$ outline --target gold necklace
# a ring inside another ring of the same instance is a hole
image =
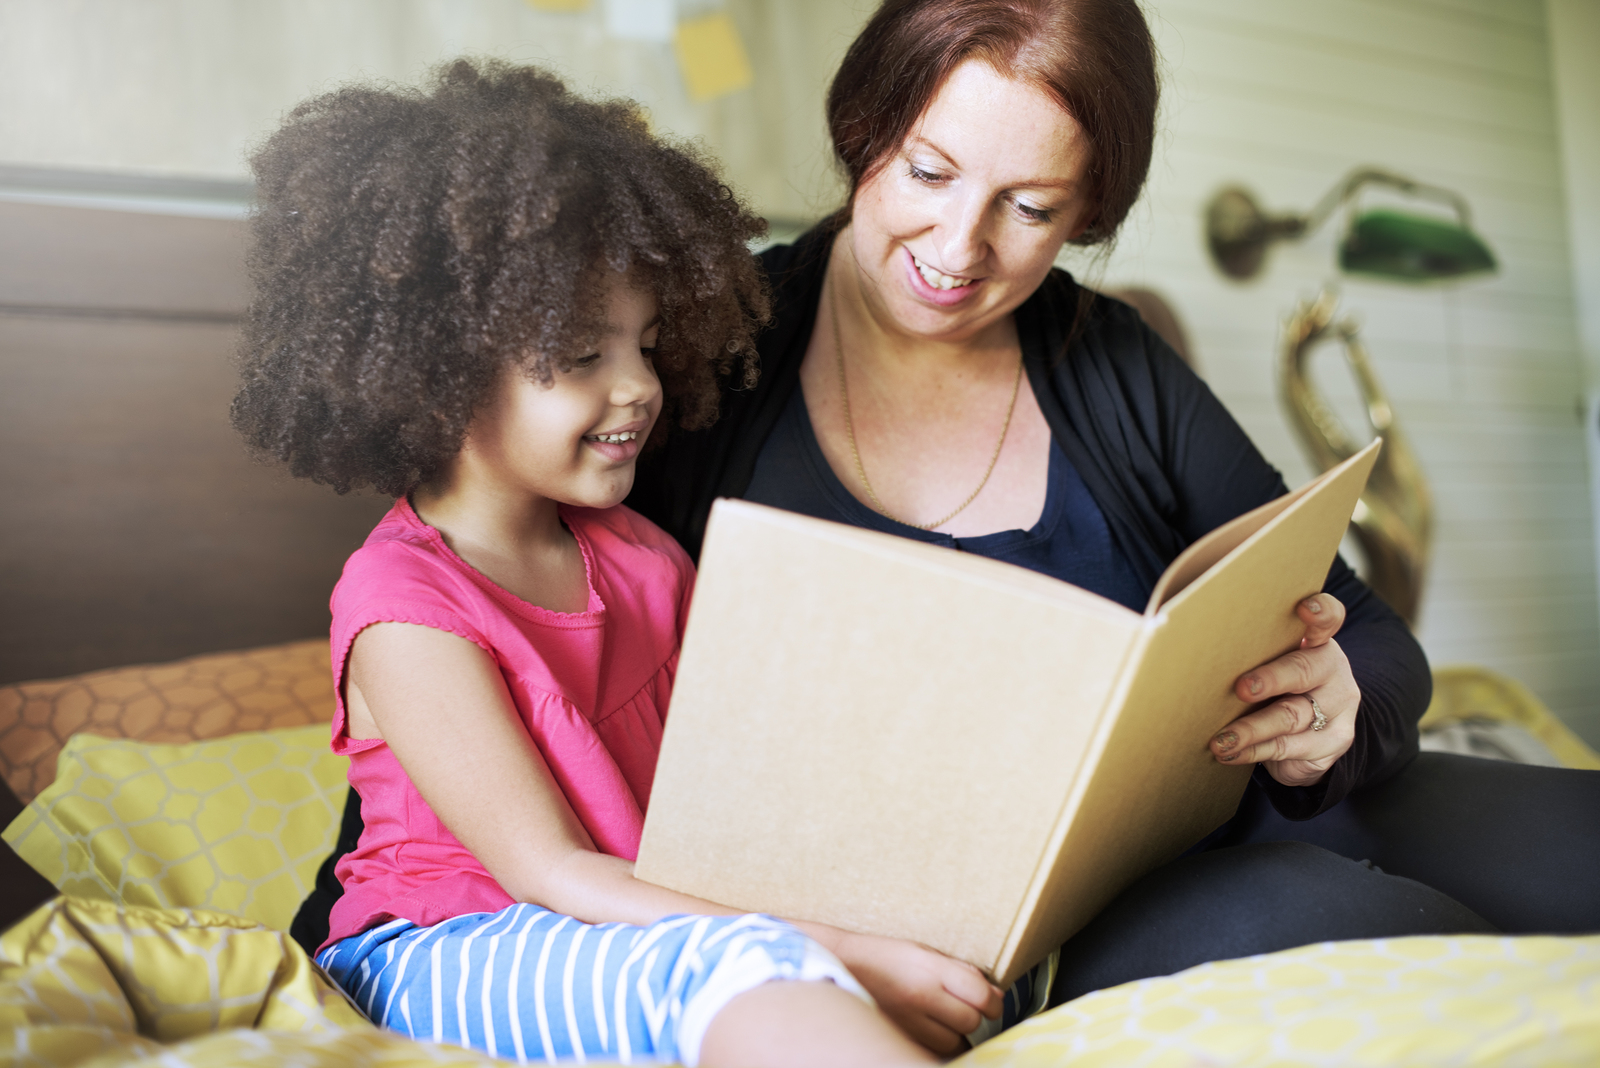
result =
[[[928,531],[943,525],[966,509],[984,489],[996,465],[1006,437],[1019,393],[1023,366],[1020,355],[1011,400],[1000,435],[982,480],[967,498],[952,512],[940,519],[928,524],[915,524],[901,520],[889,513],[877,496],[868,479],[859,452],[853,428],[853,421],[848,393],[836,290],[831,277],[829,283],[830,308],[836,352],[838,372],[849,444],[857,473],[875,509],[885,517],[916,529]]]

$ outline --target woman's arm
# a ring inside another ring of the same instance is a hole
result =
[[[435,813],[513,899],[534,903],[588,923],[619,922],[644,925],[673,914],[728,915],[739,911],[638,880],[629,861],[597,852],[518,715],[494,660],[474,643],[438,629],[403,623],[379,623],[361,631],[351,650],[346,697],[352,737],[382,737]],[[800,928],[838,956],[906,1032],[936,1052],[956,1052],[961,1035],[977,1027],[980,1013],[997,1017],[1001,995],[976,968],[908,942],[849,933],[822,924],[798,923]]]
[[[1308,819],[1340,802],[1355,788],[1381,782],[1417,754],[1417,723],[1431,696],[1431,674],[1423,652],[1405,623],[1340,559],[1333,560],[1320,602],[1335,601],[1337,617],[1298,610],[1308,629],[1305,648],[1240,678],[1237,693],[1253,704],[1279,694],[1291,698],[1264,708],[1265,718],[1278,717],[1275,727],[1240,739],[1243,744],[1268,745],[1246,759],[1268,761],[1257,775],[1277,811],[1291,819]],[[1186,542],[1286,491],[1283,481],[1209,389],[1153,336],[1147,339],[1155,405],[1165,437],[1174,524]],[[1322,732],[1311,731],[1312,710],[1301,694],[1313,690],[1330,723]],[[1259,693],[1249,688],[1252,675],[1262,683]]]

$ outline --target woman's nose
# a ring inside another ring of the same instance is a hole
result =
[[[976,196],[961,196],[948,204],[949,212],[941,227],[938,242],[939,252],[944,262],[937,266],[947,272],[961,274],[974,268],[984,261],[987,254],[989,213],[987,199]]]

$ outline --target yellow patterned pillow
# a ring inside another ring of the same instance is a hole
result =
[[[482,1068],[504,1063],[476,1053],[418,1042],[373,1028],[323,976],[285,934],[219,914],[119,907],[105,902],[58,897],[0,935],[0,1063],[69,1068],[160,1063],[171,1068],[299,1065],[308,1068],[456,1066]]]
[[[81,734],[70,739],[61,754],[56,778],[3,833],[5,839],[23,859],[68,894],[140,906],[203,908],[230,913],[283,931],[314,880],[316,868],[333,848],[346,791],[346,759],[329,752],[327,726],[314,726],[232,735],[211,741],[182,745],[155,745]]]
[[[1153,978],[1086,995],[1000,1035],[956,1062],[964,1068],[1029,1068],[1070,1064],[1078,1068],[1224,1064],[1237,1068],[1354,1068],[1398,1065],[1525,1066],[1600,1065],[1600,938],[1450,936],[1325,943],[1262,956],[1207,964],[1167,977]]]

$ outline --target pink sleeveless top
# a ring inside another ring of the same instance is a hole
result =
[[[693,566],[679,545],[655,525],[623,506],[601,510],[562,507],[561,516],[582,549],[589,586],[588,610],[568,615],[535,606],[500,588],[457,556],[402,497],[347,563],[332,596],[331,654],[338,701],[332,727],[332,749],[351,758],[348,779],[362,799],[363,832],[358,845],[335,868],[345,892],[331,912],[328,944],[396,917],[427,927],[453,916],[505,908],[515,902],[433,813],[382,739],[356,740],[347,736],[343,684],[351,643],[364,628],[377,622],[407,622],[441,629],[472,641],[495,659],[524,724],[598,850],[631,860],[636,857],[693,580]]]

